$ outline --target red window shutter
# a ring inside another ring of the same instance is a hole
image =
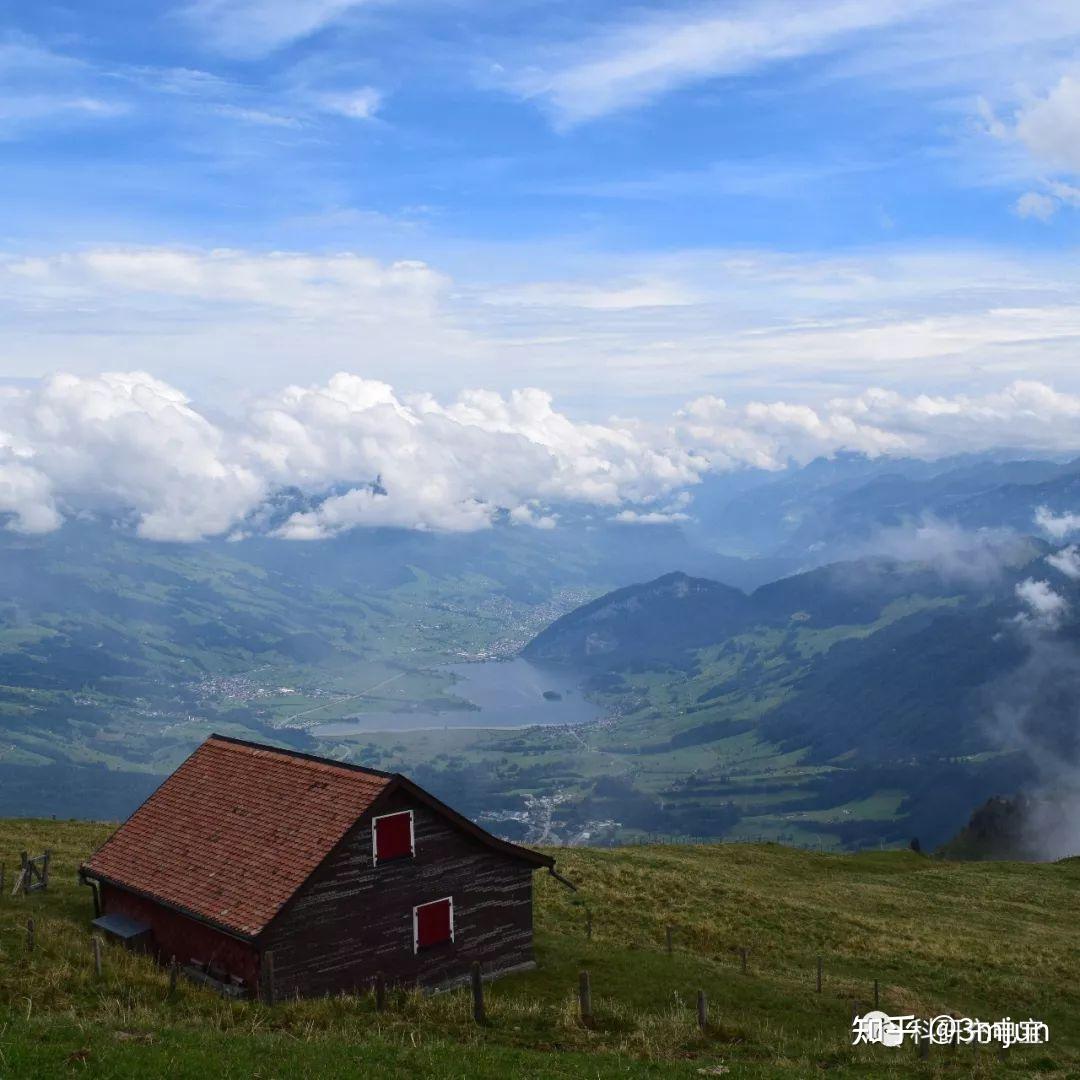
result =
[[[413,831],[412,812],[406,811],[378,817],[374,821],[374,845],[376,862],[413,856]]]
[[[415,941],[417,949],[442,943],[453,940],[453,907],[451,898],[446,898],[418,906],[414,909],[415,929]]]

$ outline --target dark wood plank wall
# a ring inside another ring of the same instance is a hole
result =
[[[379,971],[391,982],[433,987],[466,977],[474,960],[481,962],[485,975],[532,962],[532,866],[496,851],[451,826],[445,819],[401,793],[387,810],[414,809],[416,857],[373,865],[370,816],[365,815],[343,844],[311,878],[260,938],[260,949],[273,949],[277,996],[310,995],[369,989]],[[455,942],[413,953],[412,907],[451,895],[454,901]]]
[[[101,888],[103,914],[122,914],[151,926],[153,934],[153,947],[158,959],[166,963],[174,956],[183,965],[197,958],[228,974],[242,978],[249,989],[257,987],[259,960],[256,948],[151,900],[103,882]]]

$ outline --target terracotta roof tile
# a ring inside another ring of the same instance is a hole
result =
[[[244,935],[258,934],[394,778],[387,775],[212,736],[183,763],[84,865],[88,873],[109,879]]]

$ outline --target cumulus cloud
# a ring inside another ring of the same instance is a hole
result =
[[[1055,214],[1059,206],[1055,199],[1043,192],[1029,191],[1020,196],[1016,203],[1016,212],[1023,218],[1035,218],[1042,221],[1049,221]]]
[[[1034,518],[1035,524],[1043,531],[1055,539],[1061,540],[1072,533],[1080,530],[1080,515],[1068,512],[1057,515],[1047,506],[1038,506]]]
[[[1015,124],[1015,134],[1034,156],[1054,167],[1080,173],[1080,78],[1073,74],[1066,74],[1057,83],[1044,97],[1036,99],[1020,112]]]
[[[0,446],[0,509],[10,515],[9,526],[29,533],[57,527],[65,508],[101,507],[133,514],[138,534],[149,539],[188,541],[240,529],[272,492],[295,487],[312,496],[313,507],[293,513],[276,531],[288,539],[314,539],[362,525],[465,531],[485,528],[504,510],[515,523],[550,529],[556,521],[543,507],[556,502],[579,502],[600,506],[648,503],[696,481],[707,463],[679,446],[652,445],[629,427],[576,423],[554,409],[550,396],[532,389],[506,396],[476,390],[445,405],[426,395],[403,401],[387,384],[341,373],[321,386],[291,386],[256,403],[242,420],[222,428],[201,415],[180,391],[144,373],[113,373],[91,379],[59,375],[33,389],[10,391],[0,400],[0,430],[11,433]]]
[[[998,138],[1013,141],[1023,147],[1037,167],[1052,174],[1044,178],[1039,189],[1026,192],[1017,200],[1016,211],[1020,216],[1050,221],[1061,208],[1080,206],[1080,188],[1069,179],[1080,175],[1080,78],[1074,73],[1066,73],[1043,96],[1031,98],[1019,108],[1011,121],[1004,121],[988,113],[988,132]]]
[[[49,478],[41,472],[18,460],[16,455],[5,453],[0,456],[0,514],[9,515],[9,528],[13,531],[30,534],[49,532],[59,527],[63,520],[54,503]]]
[[[575,422],[554,409],[550,396],[538,390],[515,391],[506,397],[489,391],[471,391],[444,405],[428,394],[401,401],[388,385],[341,373],[320,387],[292,387],[254,409],[244,444],[252,458],[261,462],[264,473],[280,484],[325,485],[375,477],[379,483],[329,497],[316,508],[293,516],[280,531],[289,538],[311,538],[362,524],[467,530],[488,526],[497,510],[510,510],[515,521],[550,527],[545,514],[535,514],[533,504],[567,501],[603,506],[650,501],[697,481],[707,462],[676,446],[655,447],[628,428]]]
[[[1018,600],[1028,609],[1017,618],[1043,629],[1052,630],[1059,626],[1068,609],[1068,601],[1053,589],[1047,581],[1028,578],[1016,585],[1015,591]]]
[[[1046,562],[1070,580],[1075,581],[1080,581],[1080,549],[1075,545],[1071,545],[1046,557]]]
[[[135,513],[137,533],[145,538],[187,541],[223,532],[265,494],[265,484],[253,471],[229,456],[227,436],[197,412],[178,390],[144,373],[107,373],[92,379],[63,374],[45,381],[38,389],[10,392],[0,400],[0,426],[11,432],[20,451],[22,472],[4,486],[4,508],[14,515],[14,526],[23,531],[45,531],[60,524],[59,506],[105,506]]]
[[[928,457],[1005,445],[1059,450],[1072,443],[1080,399],[1034,383],[1017,383],[985,397],[908,397],[878,389],[816,407],[784,401],[731,406],[715,396],[694,400],[664,424],[613,418],[604,423],[577,420],[556,408],[551,395],[539,389],[465,391],[446,401],[428,393],[400,394],[388,383],[344,372],[312,385],[293,385],[255,399],[238,415],[213,420],[178,389],[147,373],[65,374],[0,394],[0,510],[8,527],[34,533],[57,527],[65,515],[88,506],[130,515],[138,534],[151,539],[187,541],[273,526],[282,538],[312,539],[367,525],[470,532],[505,516],[514,524],[553,528],[560,504],[591,505],[626,525],[682,521],[692,509],[688,493],[706,472],[752,467],[776,470],[843,450]],[[1008,556],[1000,537],[959,534],[942,523],[922,522],[914,536],[894,537],[935,561],[965,561],[969,570]],[[1043,509],[1035,519],[1050,535],[1063,536],[1080,525],[1076,515],[1056,516]],[[300,493],[295,510],[281,521],[281,492]],[[249,285],[261,296],[264,284]]]
[[[1072,450],[1077,444],[1076,424],[1080,416],[1080,396],[1061,393],[1042,383],[1018,380],[1000,391],[980,396],[903,395],[894,391],[871,389],[855,397],[833,399],[820,408],[788,402],[755,402],[739,407],[731,407],[721,398],[709,396],[693,400],[678,415],[678,425],[687,443],[710,455],[715,466],[745,463],[772,470],[842,450],[860,451],[872,456],[895,454],[932,457],[956,452],[984,450],[1002,446],[1020,446],[1048,451]]]

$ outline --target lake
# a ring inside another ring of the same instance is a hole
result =
[[[477,706],[476,710],[369,712],[352,718],[328,722],[312,729],[315,736],[338,736],[358,733],[453,728],[517,728],[535,725],[574,724],[594,721],[602,711],[581,694],[577,677],[559,669],[539,667],[522,658],[512,660],[448,665],[445,669],[456,677],[451,694]]]

